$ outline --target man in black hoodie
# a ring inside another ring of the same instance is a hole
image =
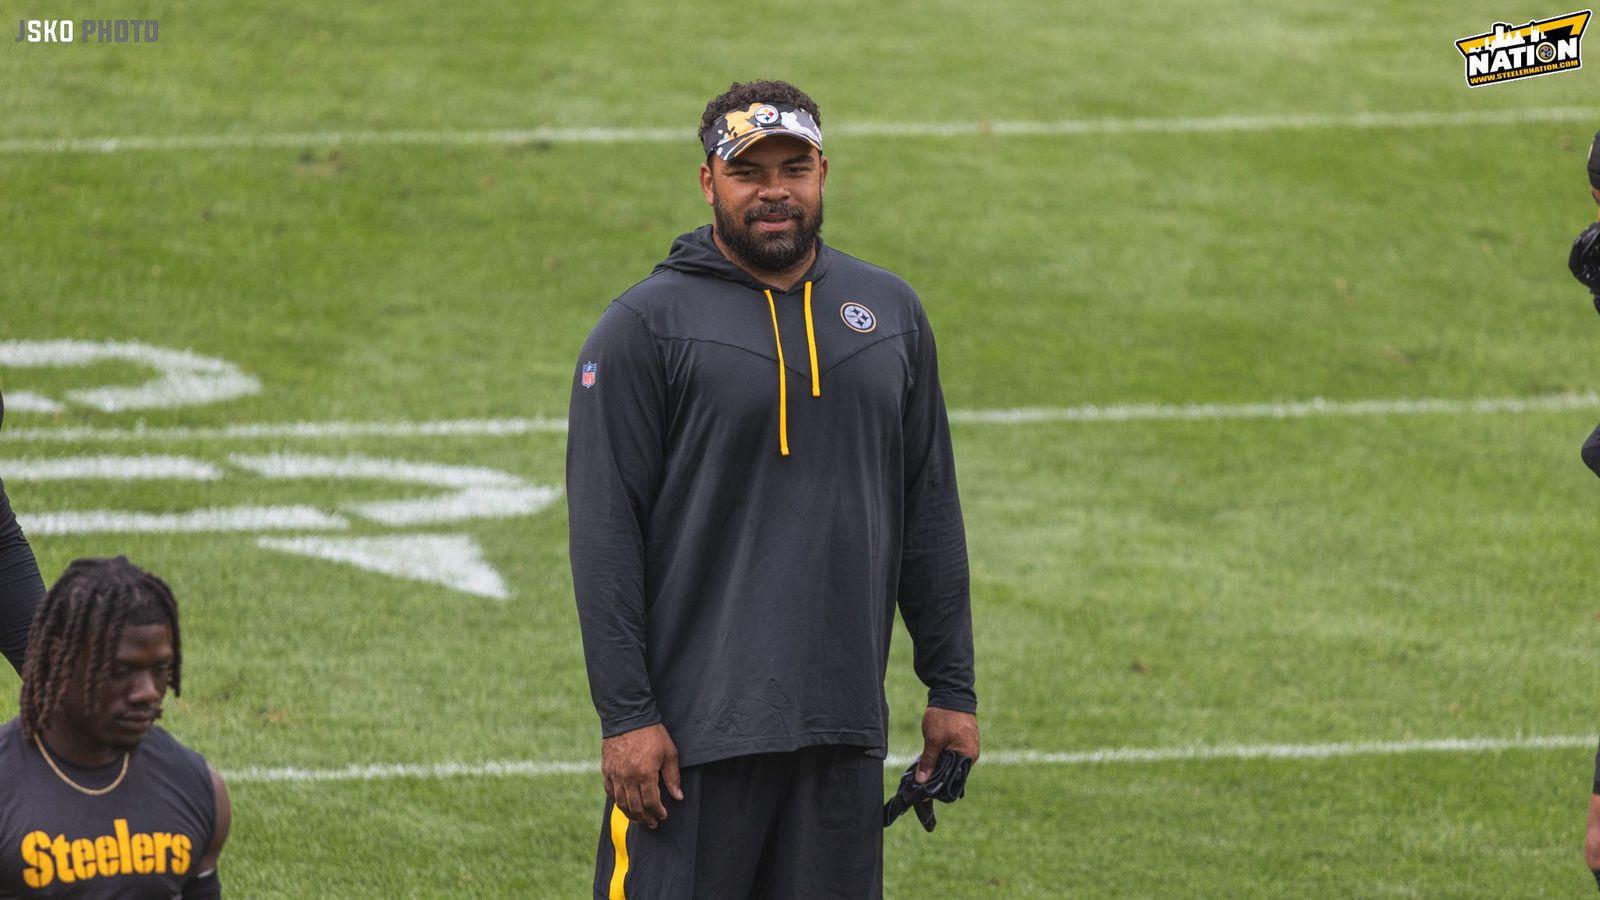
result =
[[[1600,221],[1590,224],[1574,241],[1569,254],[1569,268],[1576,279],[1591,291],[1596,310],[1600,312]],[[1587,170],[1592,196],[1600,205],[1600,132],[1596,133],[1590,149],[1587,162]],[[1582,458],[1596,475],[1600,475],[1600,428],[1598,426],[1582,446]]]
[[[1591,291],[1596,309],[1600,312],[1600,222],[1592,223],[1575,239],[1569,254],[1569,268],[1576,279]],[[1585,859],[1596,880],[1600,885],[1600,751],[1597,751],[1584,845]],[[1596,132],[1587,159],[1587,172],[1593,198],[1600,205],[1600,132]],[[1597,427],[1583,445],[1582,458],[1596,475],[1600,475],[1600,427]]]
[[[45,588],[32,550],[14,515],[2,483],[0,483],[0,652],[20,675],[25,657],[30,626],[35,610],[45,593]],[[0,423],[4,417],[4,402],[0,397]]]
[[[737,84],[709,104],[701,123],[701,185],[715,224],[678,237],[667,260],[608,307],[581,351],[572,392],[567,466],[571,559],[591,693],[602,724],[602,769],[607,797],[595,877],[596,897],[881,896],[881,808],[888,719],[883,684],[897,603],[913,641],[916,673],[930,689],[918,779],[926,779],[942,751],[979,755],[967,562],[951,445],[931,330],[916,293],[896,275],[829,248],[818,238],[827,170],[816,103],[784,81]]]

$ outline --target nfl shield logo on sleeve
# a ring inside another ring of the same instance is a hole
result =
[[[583,364],[581,372],[581,385],[585,388],[590,388],[595,385],[597,377],[597,363],[593,362],[587,362]]]

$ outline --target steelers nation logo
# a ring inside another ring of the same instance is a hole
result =
[[[754,117],[757,122],[762,125],[769,125],[777,121],[781,115],[773,106],[767,105],[758,109]]]
[[[841,318],[848,327],[860,333],[868,333],[875,329],[877,322],[874,314],[864,306],[855,302],[847,302],[841,306],[840,311]]]

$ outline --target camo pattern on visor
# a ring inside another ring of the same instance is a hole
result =
[[[800,139],[822,151],[820,129],[812,117],[803,109],[787,104],[754,103],[743,109],[731,111],[717,120],[704,136],[704,150],[709,155],[714,153],[725,161],[734,158],[763,138],[774,135],[789,135]]]

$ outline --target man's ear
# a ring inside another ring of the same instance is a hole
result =
[[[703,194],[708,205],[714,205],[715,201],[714,184],[714,175],[711,167],[713,163],[714,156],[701,165],[699,172]]]

